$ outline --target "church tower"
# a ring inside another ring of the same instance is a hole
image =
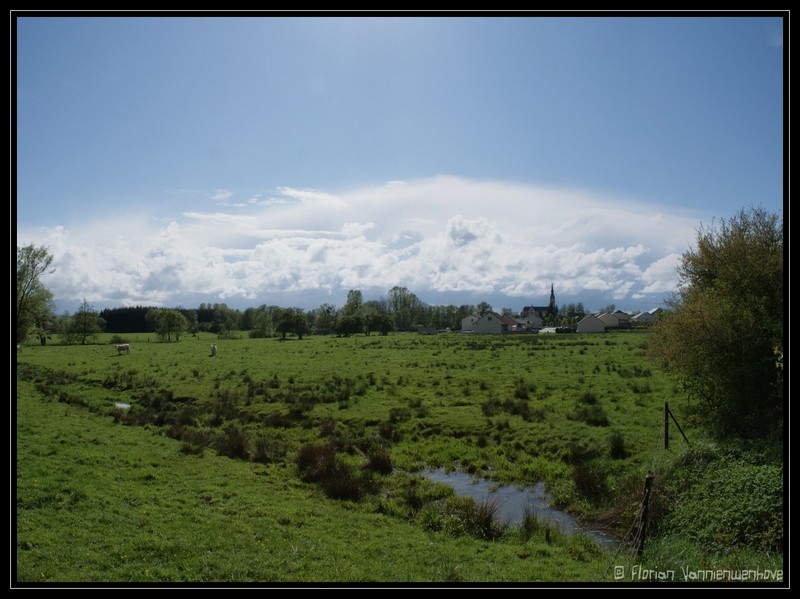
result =
[[[553,284],[551,282],[551,290],[549,303],[547,311],[548,316],[556,317],[557,313],[557,309],[555,301]]]

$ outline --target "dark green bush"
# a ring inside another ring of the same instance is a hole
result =
[[[266,464],[271,463],[280,462],[285,458],[287,451],[287,447],[285,441],[273,435],[260,434],[256,439],[254,443],[254,449],[252,459],[254,461]]]
[[[629,455],[625,448],[624,436],[618,431],[614,431],[610,438],[610,457],[613,459],[625,459]]]
[[[605,410],[598,403],[586,406],[577,406],[575,413],[575,419],[580,420],[591,426],[607,426],[610,424]]]
[[[223,429],[222,434],[217,438],[216,447],[218,454],[233,458],[247,459],[249,456],[249,441],[247,435],[238,424],[232,423]]]
[[[172,437],[181,439],[181,445],[180,449],[182,453],[201,455],[207,447],[211,447],[214,443],[214,436],[207,431],[189,427],[171,427],[167,434]]]
[[[358,468],[354,463],[338,453],[334,443],[319,444],[309,443],[300,448],[297,458],[297,463],[301,478],[306,481],[318,483],[327,496],[336,499],[357,500],[366,494],[374,491],[376,487],[373,472],[366,468]]]
[[[607,477],[607,472],[602,463],[596,460],[584,462],[574,465],[573,478],[576,489],[581,496],[592,504],[599,505],[608,497],[609,491]]]
[[[389,451],[380,449],[379,449],[368,455],[368,456],[365,468],[373,472],[381,474],[390,474],[393,470],[393,465]]]

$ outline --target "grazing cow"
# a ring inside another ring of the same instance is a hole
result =
[[[209,355],[213,356],[211,357],[216,356],[217,352],[217,347],[216,343],[212,343],[210,348],[211,354]]]
[[[125,343],[127,344],[119,344],[115,345],[115,349],[118,351],[118,355],[121,355],[123,352],[127,354],[130,354],[130,344]]]

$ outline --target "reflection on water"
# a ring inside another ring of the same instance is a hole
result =
[[[521,522],[526,508],[534,513],[539,521],[548,523],[567,534],[582,532],[606,548],[613,548],[617,543],[612,536],[604,532],[583,527],[571,516],[564,512],[550,507],[550,497],[541,481],[531,489],[512,486],[502,486],[493,489],[493,481],[482,479],[475,479],[467,473],[455,471],[447,472],[443,469],[420,471],[420,475],[435,482],[446,484],[453,488],[456,494],[473,497],[477,501],[493,500],[498,506],[497,517],[499,521],[513,525]]]

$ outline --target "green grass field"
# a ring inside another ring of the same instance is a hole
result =
[[[630,526],[641,499],[644,476],[653,465],[669,463],[684,451],[676,437],[669,452],[659,448],[665,400],[680,419],[682,400],[677,383],[648,365],[642,332],[595,335],[481,336],[476,335],[315,337],[299,340],[183,338],[177,343],[156,343],[153,335],[127,335],[131,355],[118,355],[106,335],[98,345],[27,347],[17,357],[17,582],[82,582],[585,582],[602,581],[614,557],[583,535],[567,536],[535,524],[504,529],[480,521],[481,512],[414,473],[423,468],[457,469],[498,482],[530,486],[544,480],[557,505],[579,517],[601,521],[621,534]],[[209,343],[217,342],[217,356],[210,356]]]
[[[548,545],[540,541],[496,543],[482,542],[467,536],[453,538],[443,533],[429,533],[414,524],[367,511],[352,503],[327,500],[311,486],[301,483],[286,466],[268,466],[211,455],[185,455],[178,450],[178,442],[139,428],[126,427],[73,406],[31,398],[36,394],[23,383],[19,401],[17,484],[17,581],[37,583],[76,582],[331,582],[591,580],[600,570],[599,551],[583,540],[567,539]]]

